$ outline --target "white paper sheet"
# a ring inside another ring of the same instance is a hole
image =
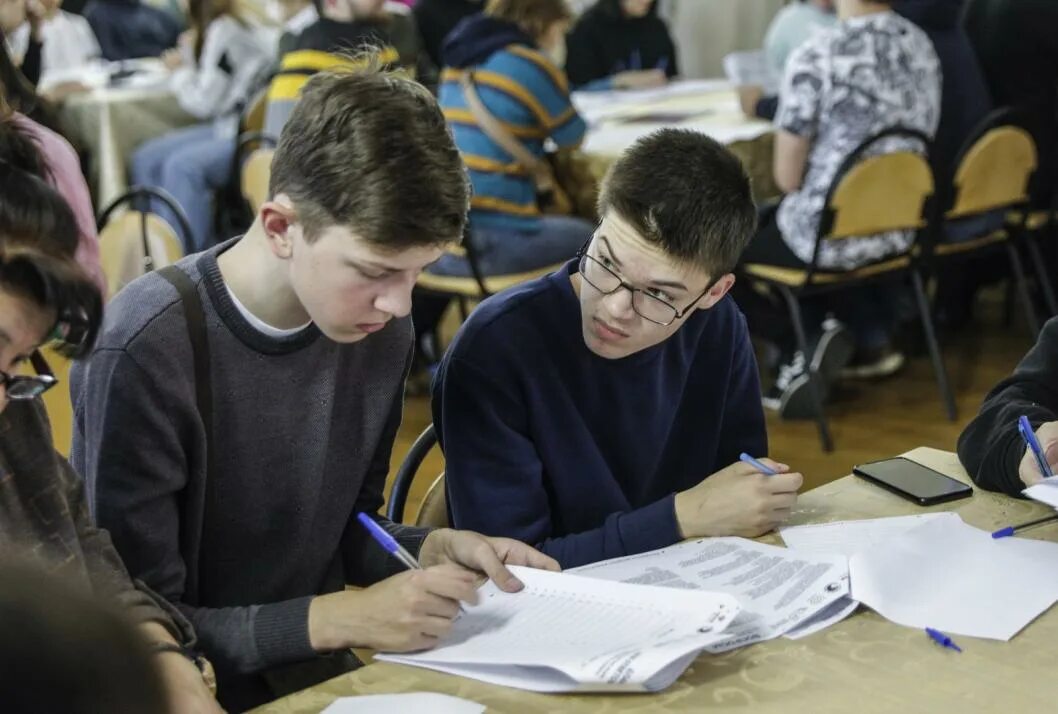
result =
[[[727,629],[727,637],[706,647],[707,651],[720,652],[776,637],[794,629],[831,604],[849,594],[847,559],[843,556],[800,554],[784,548],[762,544],[739,537],[703,539],[643,554],[616,559],[575,569],[570,572],[602,579],[683,589],[698,589],[731,594],[742,604],[743,611]]]
[[[481,714],[486,711],[486,707],[471,701],[443,694],[425,692],[415,693],[357,696],[340,698],[323,710],[320,714],[392,714],[396,712],[428,712],[432,714]]]
[[[737,618],[740,608],[736,599],[726,594],[609,583],[574,575],[514,567],[514,571],[526,586],[522,593],[506,594],[490,583],[481,588],[479,605],[468,606],[449,634],[435,650],[409,655],[380,655],[378,659],[423,667],[499,684],[542,692],[583,691],[657,691],[672,683],[704,647],[724,637],[724,630]]]
[[[843,597],[822,610],[792,630],[784,634],[785,639],[798,640],[821,631],[843,620],[852,614],[859,607],[860,603],[850,597]]]
[[[801,552],[824,554],[839,554],[850,557],[862,551],[901,535],[925,523],[935,520],[953,519],[961,522],[957,514],[949,512],[907,516],[836,522],[781,528],[779,533],[788,547]]]
[[[1058,600],[1058,544],[1019,538],[992,539],[990,533],[967,525],[957,519],[933,519],[896,538],[853,556],[850,560],[852,596],[891,621],[915,628],[932,627],[948,634],[1008,640]]]
[[[1034,500],[1047,504],[1053,508],[1058,509],[1058,475],[1044,479],[1041,483],[1023,490],[1023,494]]]

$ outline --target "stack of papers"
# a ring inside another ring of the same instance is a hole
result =
[[[378,659],[464,676],[486,682],[541,692],[606,691],[659,691],[677,679],[703,648],[725,638],[725,631],[741,610],[735,598],[725,594],[609,583],[574,575],[514,567],[510,568],[526,586],[522,592],[511,594],[502,592],[490,582],[479,590],[479,604],[466,607],[447,637],[434,650],[410,655],[380,655]]]
[[[727,636],[707,646],[705,651],[722,652],[791,633],[814,621],[814,617],[844,599],[848,608],[849,583],[847,559],[840,555],[802,554],[736,537],[705,539],[578,568],[572,571],[585,576],[634,584],[647,584],[687,590],[703,590],[728,594],[736,598],[744,609],[727,631]]]

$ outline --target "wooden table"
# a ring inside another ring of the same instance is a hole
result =
[[[748,714],[827,714],[920,713],[997,714],[1001,712],[1041,714],[1058,711],[1058,608],[1052,608],[1009,642],[959,637],[964,653],[958,654],[935,645],[919,630],[895,625],[864,609],[835,626],[799,641],[778,639],[721,655],[702,655],[669,690],[653,695],[539,695],[401,665],[376,663],[257,709],[260,714],[299,714],[319,711],[339,696],[418,691],[435,691],[471,699],[496,712],[609,712],[613,711],[744,712]],[[795,524],[955,510],[970,525],[990,530],[1049,514],[1045,506],[977,490],[972,498],[924,509],[850,475],[802,495],[791,522]],[[921,447],[906,454],[909,458],[968,483],[968,477],[954,454]],[[1058,525],[1027,530],[1024,537],[1058,541]],[[779,544],[777,535],[762,540]]]
[[[599,181],[611,163],[639,138],[665,127],[687,128],[702,132],[726,146],[741,160],[752,180],[755,199],[761,200],[776,197],[781,193],[775,185],[772,166],[773,144],[772,125],[768,122],[746,117],[741,110],[735,89],[726,80],[701,80],[690,82],[678,82],[665,88],[645,91],[593,93],[576,93],[573,100],[589,125],[589,130],[581,149],[592,175]]]

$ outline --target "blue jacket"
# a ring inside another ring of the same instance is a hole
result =
[[[103,58],[113,61],[146,57],[156,57],[166,50],[175,46],[183,24],[169,13],[136,0],[90,0],[84,10],[84,14],[99,42]]]

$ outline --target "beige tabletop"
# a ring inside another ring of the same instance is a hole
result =
[[[746,117],[741,110],[736,92],[727,82],[719,80],[700,80],[691,82],[678,82],[666,88],[633,92],[576,93],[575,103],[590,127],[581,149],[595,177],[601,179],[609,165],[639,138],[664,127],[687,128],[702,132],[728,147],[743,163],[753,182],[755,197],[759,200],[775,197],[780,193],[774,183],[772,167],[773,141],[772,125],[768,122]]]
[[[192,123],[196,120],[181,108],[172,92],[164,85],[150,87],[102,88],[71,96],[63,104],[59,114],[64,128],[90,155],[90,162],[86,172],[99,210],[103,208],[128,188],[127,164],[132,154],[141,143]]]
[[[899,713],[1041,713],[1058,711],[1058,607],[1047,612],[1009,642],[959,637],[962,654],[941,648],[916,629],[894,625],[862,607],[853,617],[803,640],[778,639],[720,655],[702,655],[671,688],[653,695],[541,695],[395,664],[377,663],[257,709],[260,714],[299,714],[320,711],[337,697],[364,694],[431,691],[463,697],[487,706],[490,712],[574,712],[647,711],[845,714]],[[792,520],[793,525],[951,510],[957,512],[968,524],[989,530],[1049,514],[1043,505],[976,490],[972,498],[924,509],[850,475],[802,495]],[[909,458],[969,483],[967,476],[954,454],[921,447],[906,454]],[[1026,531],[1024,537],[1058,541],[1058,526],[1050,525]],[[774,534],[761,540],[780,543]]]

